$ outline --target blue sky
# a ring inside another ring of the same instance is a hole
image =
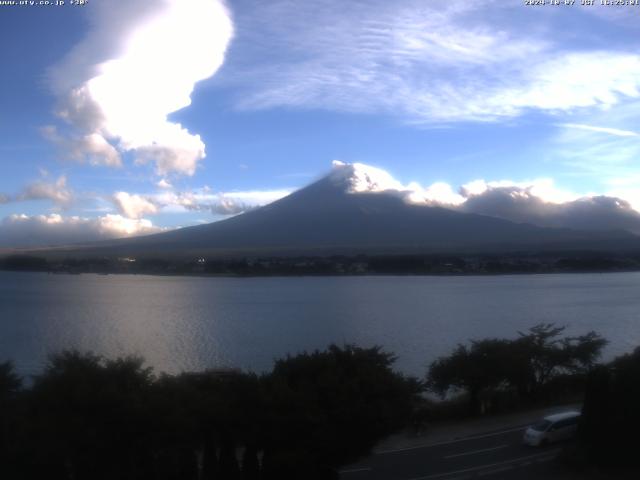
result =
[[[217,220],[284,195],[330,170],[332,160],[373,165],[387,171],[404,186],[419,184],[420,191],[431,191],[430,200],[446,204],[472,181],[486,189],[508,186],[525,189],[543,201],[556,204],[598,194],[621,198],[640,210],[640,43],[640,7],[563,5],[525,6],[522,0],[434,1],[273,1],[161,0],[90,0],[85,6],[0,6],[0,58],[3,74],[0,95],[0,246],[91,239],[136,234]],[[430,185],[447,183],[448,195],[436,199]]]

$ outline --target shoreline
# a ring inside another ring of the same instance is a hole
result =
[[[437,273],[429,272],[424,273],[418,272],[383,272],[343,273],[332,272],[328,273],[230,273],[182,272],[165,272],[138,270],[134,271],[111,271],[105,272],[85,270],[87,271],[80,271],[37,270],[0,268],[0,272],[19,273],[46,273],[52,275],[95,275],[99,276],[120,275],[139,275],[161,277],[223,278],[303,278],[326,277],[342,278],[349,277],[492,277],[538,275],[558,275],[634,273],[640,272],[640,268],[636,269],[604,270],[548,270],[526,271],[482,272],[441,272]]]

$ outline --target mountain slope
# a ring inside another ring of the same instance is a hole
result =
[[[363,171],[351,165],[337,165],[331,174],[288,196],[262,208],[222,221],[144,237],[114,241],[89,247],[86,251],[104,254],[190,254],[196,252],[207,253],[280,254],[407,252],[423,252],[466,251],[472,252],[530,250],[608,249],[631,248],[640,244],[635,236],[623,231],[589,232],[565,229],[542,228],[528,224],[520,224],[492,217],[458,212],[444,208],[407,204],[396,191],[388,190],[387,178],[376,177],[377,170]]]

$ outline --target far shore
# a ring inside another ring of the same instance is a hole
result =
[[[11,271],[34,271],[55,274],[70,274],[91,273],[104,275],[113,274],[128,274],[223,277],[375,276],[471,276],[576,273],[640,272],[640,253],[619,253],[582,251],[578,252],[491,254],[408,254],[263,256],[226,257],[218,256],[195,256],[172,257],[148,254],[139,256],[82,257],[71,255],[58,257],[28,253],[14,253],[0,257],[0,270]]]

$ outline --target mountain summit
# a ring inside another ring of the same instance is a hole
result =
[[[364,164],[358,163],[349,164],[336,160],[332,162],[332,170],[327,177],[336,187],[341,188],[348,193],[375,193],[393,191],[402,191],[405,187],[384,170]]]
[[[139,255],[191,255],[195,253],[213,255],[273,255],[387,253],[497,252],[596,249],[609,250],[639,244],[638,237],[623,231],[589,232],[577,230],[541,227],[487,216],[456,211],[438,206],[411,203],[404,194],[406,188],[384,171],[365,165],[334,162],[332,171],[321,179],[269,205],[219,222],[180,229],[150,236],[113,241],[89,249],[105,254],[111,253]]]

